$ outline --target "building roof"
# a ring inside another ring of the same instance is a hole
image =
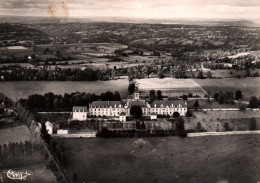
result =
[[[91,103],[91,107],[94,108],[110,108],[108,107],[117,108],[123,108],[125,103],[121,101],[94,101]]]
[[[152,109],[153,108],[164,108],[168,106],[169,107],[187,107],[187,103],[182,100],[162,100],[160,101],[155,101],[150,105]]]
[[[87,107],[85,106],[73,106],[73,112],[87,112]]]
[[[147,107],[147,105],[146,105],[144,100],[133,100],[135,101],[131,101],[129,105],[131,106],[129,107],[134,106]]]

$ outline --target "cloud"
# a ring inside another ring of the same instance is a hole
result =
[[[68,15],[74,17],[110,16],[127,17],[159,18],[235,18],[258,18],[260,9],[260,0],[64,0],[65,4],[68,9]],[[49,16],[48,10],[50,6],[55,7],[58,9],[62,6],[62,0],[1,0],[0,9],[1,14],[18,15]],[[53,8],[54,12],[55,8]]]

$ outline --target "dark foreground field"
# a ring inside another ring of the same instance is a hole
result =
[[[216,136],[188,138],[183,139],[176,137],[151,138],[143,139],[140,144],[136,145],[137,138],[116,138],[104,139],[100,138],[70,139],[62,139],[66,149],[67,165],[64,169],[67,173],[67,177],[71,179],[73,173],[77,173],[78,179],[86,182],[90,181],[105,182],[197,182],[255,182],[260,181],[260,135],[241,135],[239,136]]]

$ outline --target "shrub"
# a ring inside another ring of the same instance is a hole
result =
[[[226,122],[223,127],[224,127],[225,131],[232,131],[232,130],[227,122]]]
[[[250,131],[256,130],[257,124],[256,123],[256,119],[255,118],[251,118],[250,121],[249,126],[249,130],[252,130]]]
[[[197,132],[193,129],[187,129],[186,132],[189,133],[194,133]]]
[[[243,105],[242,104],[239,108],[239,110],[244,111],[246,110],[246,107]]]
[[[198,100],[196,100],[193,106],[194,108],[198,108],[199,107],[199,103]]]
[[[186,117],[192,117],[192,112],[188,110],[186,113]]]
[[[173,114],[173,118],[174,116],[175,118],[180,116],[180,113],[178,112],[174,112]]]
[[[253,95],[250,99],[249,103],[249,107],[252,108],[258,108],[259,107],[259,103],[258,99],[254,96]]]
[[[136,129],[141,129],[141,126],[140,121],[137,121],[136,124]]]
[[[186,137],[187,136],[187,132],[186,132],[184,124],[184,120],[180,117],[179,116],[176,120],[175,126],[176,124],[176,130],[175,128],[176,134],[180,137]]]
[[[235,99],[237,100],[242,99],[242,92],[239,90],[237,90],[235,94]]]

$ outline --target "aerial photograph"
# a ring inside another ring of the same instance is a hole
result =
[[[0,0],[0,183],[233,183],[260,183],[260,0],[91,0]]]

